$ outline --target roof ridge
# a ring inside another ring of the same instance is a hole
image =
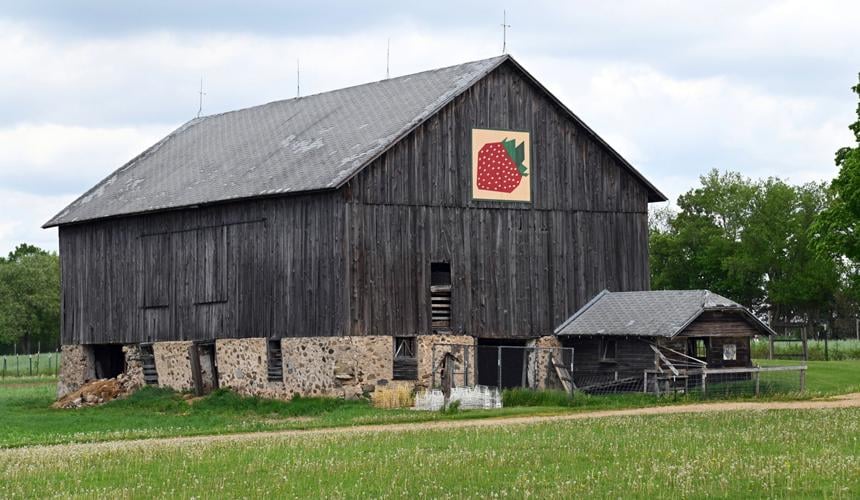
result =
[[[294,101],[300,101],[344,91],[356,89],[366,86],[380,84],[386,82],[392,82],[412,77],[449,70],[460,67],[475,64],[486,63],[495,59],[504,60],[512,57],[508,54],[470,61],[462,63],[402,75],[395,77],[355,84],[319,92],[312,94],[283,99],[278,99],[264,103],[240,108],[232,109],[209,115],[204,115],[197,118],[202,119],[216,117],[263,107],[275,104],[286,103]]]

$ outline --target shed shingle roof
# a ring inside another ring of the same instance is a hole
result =
[[[681,332],[702,313],[709,310],[735,310],[747,316],[763,332],[767,333],[771,330],[741,305],[731,300],[707,290],[670,290],[627,292],[611,292],[604,290],[555,330],[555,335],[609,335],[654,337],[658,336],[671,337]]]
[[[505,61],[511,61],[539,86],[509,55],[492,58],[294,99],[285,100],[191,120],[108,176],[46,223],[44,227],[261,196],[335,189],[418,125]],[[606,145],[649,189],[652,201],[666,198],[610,147]],[[588,127],[565,108],[583,126]]]

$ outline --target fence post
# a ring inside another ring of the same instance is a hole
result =
[[[2,378],[5,379],[7,366],[7,358],[5,355],[3,358],[3,365]]]
[[[761,371],[757,370],[754,372],[755,380],[755,395],[757,398],[760,394],[760,372]]]
[[[647,370],[643,370],[644,375],[643,380],[643,393],[647,394],[648,390],[648,374]]]
[[[703,396],[707,396],[707,386],[706,382],[707,378],[707,373],[703,369],[702,376],[702,382],[701,380],[702,388],[702,392]]]
[[[773,359],[774,351],[774,340],[773,335],[769,335],[771,336],[768,336],[769,341],[768,350],[768,359]]]
[[[502,390],[502,346],[497,346],[497,353],[498,375],[498,386],[500,393]]]

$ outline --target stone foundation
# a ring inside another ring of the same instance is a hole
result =
[[[59,370],[57,394],[58,399],[77,390],[88,380],[94,378],[94,372],[92,354],[89,348],[83,345],[63,345],[61,349],[60,366]]]
[[[153,350],[158,377],[159,386],[168,387],[178,391],[187,391],[192,390],[194,386],[192,376],[189,348],[192,344],[192,341],[173,341],[169,342],[157,342],[153,344]]]
[[[219,387],[229,388],[241,394],[271,398],[285,398],[292,396],[286,392],[284,381],[268,381],[267,338],[247,338],[245,339],[220,339],[216,341],[216,360],[218,367]]]
[[[476,359],[475,352],[476,340],[473,336],[461,335],[423,335],[417,337],[418,377],[418,385],[427,388],[431,387],[433,380],[434,344],[445,344],[436,346],[435,353],[435,360],[436,366],[435,383],[438,387],[441,383],[441,364],[445,353],[452,353],[457,360],[455,364],[455,378],[454,383],[459,386],[476,384]],[[464,345],[469,347],[460,347]]]
[[[553,335],[551,336],[543,336],[529,342],[529,346],[533,346],[539,348],[552,348],[551,350],[545,349],[537,349],[534,362],[538,363],[536,371],[538,389],[561,389],[562,385],[550,360],[552,355],[557,360],[562,360],[562,345],[558,338]]]
[[[281,339],[283,378],[278,381],[268,381],[268,342],[265,338],[219,339],[214,343],[216,367],[208,365],[208,356],[201,355],[201,367],[204,385],[211,386],[213,373],[217,367],[218,385],[244,395],[286,399],[294,395],[354,398],[373,392],[378,388],[395,386],[428,387],[434,384],[433,364],[435,359],[435,385],[441,385],[441,366],[445,353],[452,353],[455,358],[455,386],[475,385],[477,381],[476,351],[477,339],[467,335],[423,335],[417,337],[418,379],[413,381],[392,381],[393,371],[394,338],[390,336],[318,337],[294,337]],[[152,345],[159,385],[179,391],[190,391],[194,389],[189,348],[194,344],[190,341],[157,342]],[[63,345],[57,397],[76,391],[93,376],[93,360],[89,346]],[[537,373],[537,385],[540,389],[561,386],[549,360],[551,354],[561,355],[561,350],[539,350],[529,361],[528,374]],[[123,347],[126,364],[126,374],[135,388],[144,386],[143,365],[140,347],[134,343]],[[529,342],[536,347],[560,348],[562,344],[553,336],[545,336]]]
[[[389,336],[357,336],[353,337],[299,337],[282,339],[282,347],[285,393],[313,396],[330,396],[352,398],[374,391],[376,387],[388,385],[392,376],[394,340]]]
[[[123,346],[123,351],[125,358],[125,374],[128,378],[126,386],[131,390],[137,390],[145,385],[143,370],[142,352],[138,344],[130,344]]]

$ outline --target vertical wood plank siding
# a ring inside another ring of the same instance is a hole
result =
[[[452,331],[483,337],[527,337],[547,334],[600,290],[643,290],[648,288],[647,188],[585,131],[509,64],[505,63],[424,123],[337,191],[279,198],[245,200],[206,207],[64,226],[59,229],[63,290],[62,341],[67,344],[252,337],[430,334],[430,262],[451,262],[452,286]],[[528,130],[532,138],[532,204],[471,201],[471,129],[475,127]],[[156,292],[152,303],[143,300],[147,291]],[[157,272],[158,265],[169,265],[169,274]],[[160,234],[159,244],[141,243]]]
[[[452,274],[452,331],[484,337],[529,337],[547,334],[605,287],[613,291],[648,290],[647,189],[596,141],[513,67],[504,64],[438,113],[350,181],[348,211],[350,247],[350,334],[430,334],[428,289],[430,261],[450,261]],[[529,130],[532,143],[532,204],[471,200],[471,128]]]
[[[313,195],[239,202],[204,208],[116,219],[59,228],[62,282],[62,340],[63,344],[137,342],[163,340],[198,340],[239,337],[325,336],[341,334],[346,320],[344,297],[345,278],[343,257],[344,203],[339,192]],[[161,276],[167,276],[165,304],[144,304],[144,290]],[[170,272],[151,277],[157,261],[170,266]],[[150,239],[168,243],[148,246],[142,242]]]

